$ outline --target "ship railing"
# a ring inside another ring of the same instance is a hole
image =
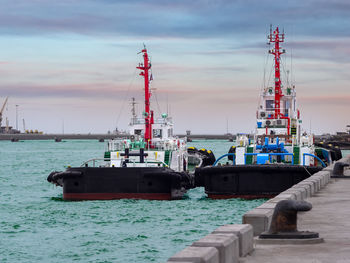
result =
[[[144,147],[145,151],[154,150],[176,150],[180,147],[177,144],[171,143],[172,139],[170,139],[166,141],[162,140],[152,140],[152,144],[153,148]],[[137,146],[135,147],[131,147],[132,142],[128,145],[127,145],[121,141],[110,141],[105,149],[105,151],[122,151],[126,149],[124,148],[128,148],[131,150],[138,150],[141,148]],[[180,148],[182,145],[181,143]]]
[[[90,162],[91,164],[92,162],[92,167],[96,167],[96,163],[99,163],[103,161],[106,162],[111,161],[111,159],[109,158],[94,158],[86,161],[80,166],[83,167],[88,167]],[[151,164],[156,164],[163,165],[163,167],[168,167],[168,164],[160,160],[156,160],[152,159],[153,160],[146,160],[143,162],[147,165],[153,163]],[[137,163],[141,163],[135,160],[129,160],[129,163],[133,163],[134,168]]]
[[[243,164],[246,164],[246,160],[247,156],[254,156],[260,154],[268,154],[270,164],[271,162],[271,156],[292,156],[291,164],[294,165],[294,154],[292,153],[246,153],[244,154],[245,156],[245,163]]]
[[[265,153],[269,155],[269,160],[271,163],[271,157],[272,155],[279,156],[292,156],[292,160],[291,162],[293,166],[294,164],[294,154],[292,153]],[[221,156],[217,159],[213,165],[214,166],[216,166],[221,159],[225,157],[232,156],[234,157],[234,163],[235,165],[236,155],[235,153],[228,153]],[[254,156],[260,154],[264,154],[262,153],[245,153],[245,160],[244,164],[246,164],[246,160],[247,156]]]
[[[132,118],[131,123],[133,125],[141,124],[145,124],[145,119],[144,118],[136,117],[137,118]]]
[[[157,118],[154,120],[154,124],[172,124],[172,118],[170,117],[166,118]]]
[[[154,124],[163,124],[172,123],[172,118],[170,117],[166,117],[168,118],[155,118],[154,120]],[[131,120],[131,124],[134,125],[145,124],[145,120],[144,118],[136,117],[137,118],[132,118]]]
[[[92,167],[96,167],[96,162],[107,161],[111,160],[108,158],[92,158],[94,159],[90,159],[86,161],[83,163],[82,163],[81,167],[85,167],[83,166],[87,167],[90,165],[88,164],[92,162],[92,165],[93,163]]]
[[[216,166],[220,160],[224,158],[229,156],[233,156],[234,158],[234,162],[235,164],[236,154],[234,153],[228,153],[226,154],[225,154],[221,156],[217,159],[216,160],[213,165],[214,166]]]
[[[158,160],[149,160],[151,161],[146,160],[143,162],[147,165],[146,166],[149,164],[158,164],[158,166],[162,164],[164,168],[165,167],[169,167],[168,166],[165,162]],[[134,168],[136,164],[140,164],[140,162],[133,160],[128,160],[130,161],[128,162],[133,164],[133,166]]]
[[[308,156],[316,158],[320,163],[321,163],[322,167],[326,167],[327,166],[318,156],[311,154],[307,153],[303,153],[303,164],[305,167],[305,156]]]

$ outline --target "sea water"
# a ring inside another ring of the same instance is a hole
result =
[[[242,215],[265,201],[264,199],[248,201],[239,199],[213,200],[207,198],[203,188],[192,189],[183,200],[171,201],[125,200],[71,202],[62,200],[62,188],[53,186],[46,179],[50,172],[64,170],[67,165],[78,166],[90,158],[102,158],[105,145],[94,140],[68,140],[57,143],[53,141],[22,141],[18,142],[0,141],[0,262],[164,262],[171,256],[223,224],[241,223]],[[232,143],[221,140],[204,140],[191,142],[189,145],[213,150],[217,157],[227,152]]]

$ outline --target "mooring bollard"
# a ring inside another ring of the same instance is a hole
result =
[[[342,162],[338,162],[334,164],[334,166],[331,178],[350,178],[349,176],[345,176],[344,173],[344,167],[350,166],[349,165],[349,164]]]
[[[308,211],[312,209],[312,204],[305,201],[283,200],[278,202],[274,210],[270,227],[268,231],[262,233],[259,237],[261,239],[301,239],[318,238],[319,234],[315,232],[303,231],[297,231],[297,213],[300,211]]]

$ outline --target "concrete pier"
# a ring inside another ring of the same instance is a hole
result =
[[[196,263],[194,262],[226,263],[238,263],[240,256],[244,256],[250,253],[253,249],[253,230],[251,226],[242,224],[243,225],[225,225],[218,228],[210,234],[195,242],[190,246],[179,252],[167,260],[168,263],[175,262],[189,262]]]
[[[314,231],[319,233],[320,237],[324,239],[324,243],[307,245],[303,244],[282,244],[276,245],[256,244],[253,253],[245,258],[241,258],[241,262],[249,263],[264,262],[296,262],[300,263],[305,262],[350,262],[350,183],[350,179],[332,179],[326,187],[322,189],[313,196],[305,199],[313,205],[311,212],[299,213],[298,220],[298,226],[300,230]]]
[[[333,165],[317,173],[268,201],[262,205],[248,212],[243,217],[243,225],[230,225],[220,227],[205,238],[211,240],[211,235],[222,234],[224,230],[230,230],[232,234],[237,236],[239,240],[238,245],[239,252],[236,251],[234,256],[229,259],[225,258],[219,253],[219,257],[211,262],[235,262],[239,257],[239,262],[243,263],[290,262],[296,262],[300,263],[307,262],[336,262],[342,263],[350,262],[350,168],[344,171],[344,175],[349,176],[349,178],[331,178],[332,174]],[[277,242],[261,242],[257,236],[268,229],[271,222],[273,212],[276,205],[280,200],[305,200],[313,205],[312,211],[298,213],[298,231],[310,231],[319,233],[319,242],[310,242],[299,240],[285,242],[279,238]],[[184,258],[179,251],[177,261],[187,261],[188,254]],[[350,155],[338,161],[350,164]],[[208,244],[213,247],[223,249],[224,244]],[[240,233],[232,232],[231,228],[235,230],[240,228]],[[249,231],[243,230],[249,226]],[[248,248],[243,254],[244,248]],[[197,261],[188,260],[190,262],[197,262]],[[167,262],[172,262],[172,258]],[[199,262],[208,262],[203,260]],[[253,233],[255,237],[253,240]]]

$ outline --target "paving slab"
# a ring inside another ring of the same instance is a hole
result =
[[[242,223],[244,224],[248,224],[252,225],[253,229],[253,232],[254,236],[260,235],[263,232],[268,230],[272,218],[273,212],[275,210],[268,208],[270,209],[264,209],[256,208],[244,214],[242,219]]]
[[[210,234],[206,236],[197,241],[196,241],[191,245],[194,247],[214,247],[218,250],[219,254],[219,263],[238,263],[239,255],[239,244],[238,237],[234,234]]]
[[[303,200],[303,195],[302,190],[295,189],[291,189],[291,188],[281,193],[286,194],[290,194],[290,193],[295,195],[296,199],[294,199],[298,201]]]
[[[169,258],[168,262],[184,262],[203,263],[219,263],[219,254],[217,249],[213,247],[195,247],[189,246],[191,247],[187,247],[173,256]]]
[[[231,225],[225,225],[218,227],[215,231],[214,229],[213,234],[224,234],[229,233],[234,234],[238,237],[239,241],[239,255],[240,257],[245,256],[253,250],[253,227],[249,224],[233,224]]]
[[[312,203],[313,207],[311,211],[298,213],[298,230],[304,230],[318,232],[320,237],[324,239],[324,243],[316,244],[282,244],[278,245],[272,244],[256,244],[253,252],[245,258],[241,258],[239,262],[246,263],[253,263],[258,262],[267,263],[284,262],[289,263],[293,262],[304,263],[308,262],[323,263],[329,262],[336,263],[341,263],[350,262],[350,179],[331,179],[327,185],[313,196],[305,200]]]
[[[305,186],[298,185],[294,185],[293,187],[287,190],[287,191],[292,190],[296,190],[300,192],[301,194],[301,200],[304,200],[308,198],[309,196],[310,198],[310,192],[309,187]]]

